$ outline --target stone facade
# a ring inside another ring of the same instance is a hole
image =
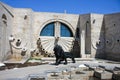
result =
[[[10,33],[11,35],[12,29],[12,24],[14,15],[13,14],[13,8],[12,8],[9,6],[5,5],[1,3],[0,4],[0,61],[3,61],[7,54],[9,54],[10,50],[9,39],[8,40]]]
[[[104,20],[105,18],[104,22],[105,20],[105,40],[106,38],[105,46],[106,44],[105,51],[107,59],[118,60],[119,62],[120,58],[119,56],[120,54],[120,46],[119,42],[120,38],[120,22],[119,24],[120,20],[120,14],[118,13],[114,14],[105,15]]]
[[[108,14],[92,14],[94,13],[79,15],[75,14],[57,13],[37,12],[32,11],[34,10],[23,8],[13,8],[3,3],[0,3],[0,61],[4,61],[7,57],[10,54],[19,53],[17,54],[21,53],[21,50],[26,50],[28,55],[30,55],[32,50],[33,51],[37,51],[42,54],[53,54],[53,50],[54,44],[56,40],[56,37],[59,37],[58,45],[59,44],[62,46],[65,51],[73,53],[75,57],[88,58],[99,58],[106,59],[115,60],[119,61],[120,59],[119,54],[120,56],[120,50],[119,52],[120,44],[120,33],[119,29],[120,23],[120,13]],[[51,37],[52,36],[40,36],[42,29],[48,24],[54,22],[55,22],[56,27],[55,28],[55,35]],[[73,35],[73,37],[61,37],[60,34],[60,23],[63,23],[68,26],[71,31]],[[12,34],[15,39],[13,42],[10,42],[9,38]],[[38,39],[39,38],[40,38],[40,42],[39,49],[37,44],[36,43]],[[20,41],[20,45],[16,46],[17,41]]]

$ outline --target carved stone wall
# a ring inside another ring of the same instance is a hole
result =
[[[105,46],[104,44],[105,40],[104,33],[105,35],[104,26],[104,20],[103,19],[104,15],[100,14],[91,14],[91,21],[90,19],[91,27],[91,53],[92,57],[101,58],[105,58],[105,52],[104,54]]]
[[[53,49],[56,36],[57,37],[60,37],[60,38],[58,42],[58,44],[62,44],[61,45],[65,51],[69,51],[73,49],[74,49],[73,52],[81,52],[79,53],[75,53],[75,55],[78,55],[82,57],[83,58],[104,58],[114,60],[120,60],[120,56],[119,58],[120,52],[120,13],[110,14],[102,15],[104,14],[87,14],[79,15],[73,14],[57,13],[37,12],[35,12],[30,9],[17,8],[13,8],[9,6],[2,3],[0,3],[0,11],[1,9],[0,16],[0,61],[3,61],[10,52],[11,54],[11,49],[9,43],[9,39],[10,35],[13,35],[15,39],[13,44],[14,44],[15,47],[20,48],[22,49],[20,50],[27,50],[27,53],[30,54],[31,49],[33,52],[38,50],[43,51],[46,53],[48,52],[53,53],[52,49]],[[62,23],[67,25],[73,34],[73,37],[69,38],[65,37],[61,37],[60,36],[60,34],[57,34],[58,33],[60,33],[60,30],[56,29],[56,32],[55,30],[56,35],[51,37],[49,36],[45,37],[41,37],[40,34],[41,30],[48,24],[52,22],[56,22],[56,25],[61,26],[58,24]],[[39,45],[40,49],[38,49],[38,45],[36,43],[39,38],[40,38],[41,42],[40,41],[41,45]],[[13,51],[13,53],[19,53],[21,52],[17,49],[12,49]],[[75,49],[76,47],[73,42],[76,42],[77,46],[78,49]],[[72,48],[71,44],[72,46],[73,44],[74,48]]]
[[[33,33],[33,27],[32,29],[34,19],[33,16],[33,14],[31,13],[33,13],[31,9],[16,9],[18,8],[14,9],[14,18],[13,22],[12,33],[16,40],[16,41],[19,40],[21,41],[21,46],[22,48],[27,47],[25,48],[29,49],[33,47],[33,36],[34,38]]]
[[[84,15],[80,15],[80,24],[79,22],[80,26],[80,49],[81,53],[80,51],[81,57],[85,58],[86,57],[86,53],[92,54],[91,53],[91,45],[90,40],[91,42],[91,37],[90,26],[91,28],[90,23],[90,14],[86,14]]]
[[[65,14],[53,13],[49,13],[33,12],[32,10],[28,9],[23,9],[15,8],[14,11],[14,17],[13,24],[12,33],[14,36],[17,42],[18,38],[19,40],[20,38],[22,47],[26,47],[28,50],[28,54],[30,54],[30,49],[37,49],[36,40],[37,42],[38,38],[41,38],[42,42],[41,41],[42,45],[41,47],[48,53],[51,52],[53,53],[54,41],[55,37],[57,36],[54,36],[50,38],[50,37],[49,35],[46,39],[46,37],[40,37],[40,33],[41,31],[45,26],[46,25],[52,22],[60,22],[65,24],[69,27],[73,34],[73,36],[72,38],[66,38],[67,39],[61,38],[60,39],[59,44],[64,44],[62,45],[61,45],[65,51],[69,51],[69,49],[65,46],[69,46],[70,50],[71,48],[71,46],[67,45],[70,44],[72,45],[73,38],[74,36],[75,38],[75,30],[77,26],[78,20],[79,15]],[[44,44],[44,40],[49,42],[46,44]],[[14,49],[13,51],[16,52],[20,53],[20,52]],[[66,43],[64,42],[67,42],[67,44]],[[47,47],[44,46],[46,45]],[[58,32],[57,30],[56,32]],[[53,40],[51,40],[52,38]],[[68,42],[70,41],[70,43]],[[71,40],[72,39],[72,41]]]
[[[13,13],[13,9],[11,7],[4,4],[0,3],[0,61],[4,61],[6,57],[10,52],[10,50],[9,39],[8,39],[11,34],[11,30],[12,26],[13,18],[14,17],[12,11]]]
[[[113,14],[105,15],[105,36],[106,42],[105,40],[106,50],[105,51],[107,55],[107,59],[116,60],[120,61],[120,56],[119,58],[120,54],[120,13],[117,13]]]
[[[78,20],[79,15],[65,14],[53,13],[35,12],[34,15],[34,22],[33,26],[34,30],[33,28],[34,32],[33,30],[34,37],[34,41],[33,39],[35,45],[36,41],[35,43],[36,39],[38,39],[40,37],[40,33],[41,31],[45,26],[46,25],[52,22],[56,22],[56,21],[66,24],[68,27],[69,25],[69,27],[73,33],[74,36],[75,34],[75,30],[77,26]],[[57,30],[56,32],[58,32]]]
[[[105,34],[104,29],[104,21],[103,19],[104,15],[100,14],[87,14],[85,15],[80,15],[80,41],[81,41],[80,45],[81,53],[80,53],[82,56],[88,58],[86,57],[91,57],[95,58],[93,57],[100,58],[105,58],[105,52],[104,54],[105,47],[104,43],[105,41],[104,32]]]

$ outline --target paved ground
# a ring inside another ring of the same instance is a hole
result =
[[[47,64],[36,66],[22,68],[16,69],[7,70],[3,71],[0,71],[0,80],[20,80],[20,78],[24,78],[30,74],[37,74],[42,73],[47,70],[52,70],[57,69],[61,67],[67,67],[75,65],[73,66],[79,66],[81,64],[87,64],[93,66],[103,65],[106,66],[106,67],[111,69],[115,67],[115,66],[120,67],[120,64],[117,62],[108,61],[104,60],[96,60],[92,59],[87,61],[86,59],[75,59],[77,60],[76,63],[72,63],[70,60],[69,63],[66,65],[61,64],[57,66],[51,64],[51,63],[55,61],[51,59],[47,59],[45,60],[49,61],[50,64]],[[16,79],[17,78],[19,79]]]

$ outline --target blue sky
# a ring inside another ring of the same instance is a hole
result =
[[[67,13],[74,14],[80,14],[93,13],[97,13],[104,14],[113,13],[120,12],[120,0],[0,0],[0,1],[5,3],[13,7],[18,8],[30,8],[34,11],[43,12],[49,12],[64,13],[65,9]]]

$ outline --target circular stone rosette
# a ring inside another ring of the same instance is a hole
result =
[[[108,49],[112,49],[113,48],[115,43],[114,42],[114,38],[112,34],[107,34],[106,37],[105,43],[106,45],[107,50]]]

